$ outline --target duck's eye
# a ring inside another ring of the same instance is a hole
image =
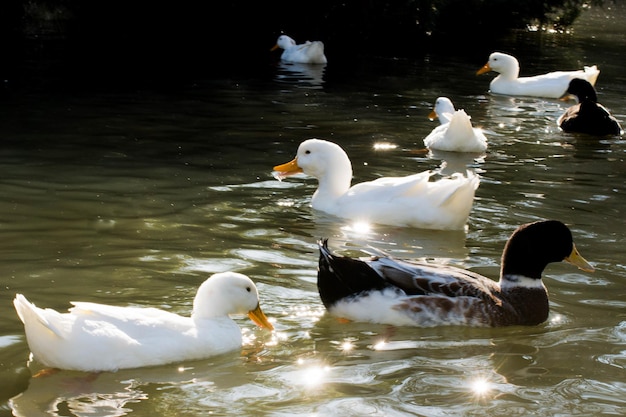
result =
[[[309,154],[312,152],[310,150],[306,150],[305,153],[305,154]]]
[[[249,287],[246,287],[246,291],[249,292],[251,292],[251,287],[247,286]]]

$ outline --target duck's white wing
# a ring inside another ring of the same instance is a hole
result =
[[[367,202],[375,204],[399,203],[406,201],[413,201],[420,200],[434,206],[439,206],[446,203],[460,188],[476,179],[476,183],[471,186],[475,189],[478,185],[477,176],[468,172],[468,178],[463,178],[462,174],[456,174],[451,177],[430,182],[432,171],[426,171],[404,177],[384,177],[368,182],[359,183],[349,189],[343,199],[342,204],[350,202],[355,203],[362,203]],[[399,204],[398,208],[403,206]]]
[[[443,140],[448,129],[449,125],[449,120],[448,122],[440,125],[434,128],[424,139],[424,144],[427,148],[432,149],[439,149],[439,145]]]
[[[70,302],[74,307],[70,309],[70,313],[85,320],[101,321],[116,325],[123,329],[130,326],[137,327],[144,327],[157,326],[163,330],[169,329],[177,331],[189,327],[189,318],[183,317],[176,314],[155,308],[113,306],[87,302]]]
[[[354,186],[348,191],[347,195],[361,196],[371,198],[375,201],[392,201],[396,199],[419,197],[427,199],[441,203],[445,203],[455,192],[460,187],[468,185],[475,190],[478,186],[478,176],[468,170],[466,178],[460,172],[435,181],[429,181],[434,172],[428,171],[419,173],[403,177],[384,177],[368,182],[359,183]]]
[[[535,76],[526,77],[522,77],[512,80],[506,80],[499,76],[494,79],[490,86],[493,93],[500,94],[557,98],[561,97],[567,89],[570,81],[575,78],[582,78],[588,80],[593,86],[599,74],[599,70],[594,66],[587,67],[583,70],[571,71],[557,71]]]
[[[396,198],[418,194],[424,191],[427,184],[432,173],[430,170],[419,173],[403,177],[383,177],[372,181],[359,183],[350,188],[347,194],[356,198],[360,197],[370,199],[373,201],[391,201]]]
[[[478,186],[479,180],[475,174],[468,173],[468,179],[457,173],[449,177],[440,179],[436,181],[429,181],[430,171],[403,177],[388,177],[365,183],[357,184],[339,199],[337,215],[344,218],[388,224],[434,229],[442,229],[453,230],[463,228],[472,206],[475,190]]]
[[[324,52],[324,44],[320,41],[312,41],[314,42],[307,41],[306,43],[290,47],[283,52],[282,60],[298,63],[323,64],[327,62]]]

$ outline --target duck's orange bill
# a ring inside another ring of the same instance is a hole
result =
[[[279,172],[282,178],[288,176],[297,174],[303,172],[302,168],[297,164],[297,158],[294,158],[293,160],[284,164],[278,165],[273,167],[273,170]]]
[[[273,51],[279,48],[278,44],[274,45],[270,50],[271,51]]]
[[[489,63],[487,63],[475,73],[477,74],[475,75],[479,75],[492,71],[491,66],[490,68]]]
[[[574,244],[571,254],[564,259],[564,261],[576,266],[580,269],[587,272],[594,272],[595,268],[584,259],[579,253]]]
[[[434,120],[438,118],[438,117],[435,111],[433,110],[429,113],[428,117],[430,120]]]
[[[273,326],[269,321],[261,309],[259,304],[254,310],[253,310],[248,313],[248,317],[256,324],[262,328],[266,328],[271,331],[275,330]]]

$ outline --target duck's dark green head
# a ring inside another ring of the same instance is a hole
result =
[[[503,251],[501,266],[501,276],[510,275],[519,275],[537,279],[541,279],[542,272],[549,263],[565,261],[571,263],[583,270],[590,272],[595,269],[577,252],[570,229],[560,221],[549,220],[526,224],[518,227],[508,240]]]
[[[564,96],[573,95],[578,99],[578,102],[590,101],[596,103],[597,101],[597,95],[594,87],[586,80],[577,78],[573,78],[570,82],[567,90]]]

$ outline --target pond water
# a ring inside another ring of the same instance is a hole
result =
[[[0,194],[0,415],[122,416],[268,415],[419,416],[474,415],[624,415],[626,411],[626,263],[623,250],[626,239],[626,139],[597,138],[561,133],[554,122],[568,104],[556,100],[494,96],[487,92],[492,75],[474,76],[490,52],[449,57],[443,51],[418,60],[370,59],[346,70],[277,65],[267,75],[201,81],[177,90],[103,93],[26,93],[1,102]],[[503,242],[520,223],[556,217],[571,226],[579,252],[597,268],[591,275],[566,264],[550,264],[543,277],[551,297],[550,320],[540,326],[485,329],[451,327],[423,329],[340,322],[326,315],[316,289],[317,238],[329,236],[331,248],[344,255],[359,256],[364,245],[371,244],[398,257],[425,259],[467,268],[497,279]],[[277,328],[272,334],[239,317],[245,341],[241,351],[204,360],[98,374],[65,371],[34,378],[41,365],[28,362],[29,352],[22,326],[11,304],[17,291],[40,306],[65,311],[72,300],[154,307],[188,315],[197,286],[210,274],[227,269],[245,273],[258,284],[263,309]],[[353,162],[355,182],[434,169],[472,169],[482,176],[466,232],[445,232],[375,225],[364,231],[344,220],[311,210],[309,203],[317,181],[303,176],[276,182],[270,168],[293,158],[299,143],[314,136],[342,144]],[[519,56],[523,75],[596,64],[602,69],[597,85],[599,98],[624,125],[626,121],[625,33],[619,15],[596,11],[578,23],[574,34],[519,34],[493,46]],[[471,115],[473,124],[484,128],[490,144],[485,155],[477,158],[423,153],[423,139],[437,124],[426,119],[437,96],[447,96]]]

